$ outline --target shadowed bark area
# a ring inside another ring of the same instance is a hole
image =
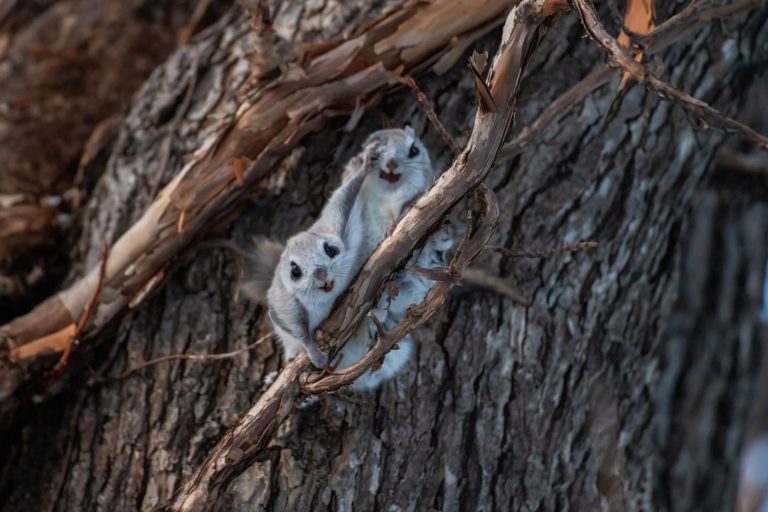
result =
[[[750,416],[760,404],[757,378],[763,351],[760,330],[755,314],[761,306],[764,267],[767,255],[768,209],[764,196],[756,198],[738,187],[732,175],[726,182],[697,194],[686,222],[678,300],[670,316],[667,336],[661,359],[662,376],[658,384],[656,422],[660,452],[659,463],[669,461],[658,474],[657,502],[675,510],[693,510],[700,502],[711,504],[713,510],[732,510],[738,482],[739,459]]]
[[[185,29],[197,31],[220,15],[227,3],[223,0],[207,2],[208,9],[196,18],[196,1],[74,0],[9,0],[0,5],[0,101],[3,107],[0,113],[0,237],[0,312],[0,322],[4,323],[23,312],[55,287],[67,272],[68,231],[83,199],[92,188],[104,167],[105,154],[113,142],[121,111],[129,105],[131,96],[151,73],[176,47],[180,32]]]
[[[487,254],[478,261],[486,270],[516,281],[531,304],[528,308],[486,292],[458,295],[430,325],[417,331],[415,357],[405,372],[361,404],[330,395],[302,408],[285,422],[264,457],[237,478],[220,503],[221,510],[690,510],[723,510],[733,499],[736,460],[757,364],[755,311],[766,253],[766,209],[756,200],[741,206],[738,193],[723,194],[715,179],[702,193],[703,180],[723,136],[713,131],[696,132],[680,109],[637,86],[630,88],[606,118],[619,81],[618,75],[513,160],[496,166],[485,183],[497,192],[502,220],[491,244],[540,250],[590,238],[601,243],[598,249],[538,259],[507,259]],[[77,354],[70,365],[93,367],[78,370],[56,398],[20,409],[0,446],[0,500],[3,510],[145,510],[167,499],[258,396],[268,375],[281,366],[277,344],[267,341],[249,353],[225,361],[161,363],[121,380],[109,380],[143,361],[166,354],[219,352],[240,348],[267,332],[263,310],[235,298],[237,266],[227,249],[198,247],[174,261],[167,283],[142,306],[121,316],[101,335],[95,351]],[[138,218],[157,192],[237,107],[235,91],[249,78],[246,54],[254,39],[244,16],[232,14],[173,55],[144,85],[122,125],[107,168],[82,218],[81,270],[96,266],[102,241],[113,241]],[[352,133],[343,132],[344,119],[309,137],[233,224],[210,237],[230,237],[242,245],[256,232],[284,238],[310,223],[337,182],[342,162],[354,154],[369,132],[381,127],[381,116],[367,114]],[[764,6],[747,15],[704,27],[660,55],[668,81],[728,113],[737,113],[742,92],[753,82],[766,79],[753,68],[768,57],[758,44],[768,33],[768,9]],[[515,126],[528,125],[551,101],[605,60],[600,50],[584,36],[578,17],[571,11],[543,41],[525,78]],[[296,1],[273,10],[277,30],[300,42],[316,42],[361,25],[383,8],[329,1],[317,7]],[[473,78],[463,65],[442,76],[417,79],[446,126],[462,145],[474,115]],[[442,169],[453,159],[409,90],[388,95],[377,110],[394,125],[412,122]],[[474,46],[492,53],[499,34],[491,34]],[[658,14],[662,17],[685,6],[679,2]]]

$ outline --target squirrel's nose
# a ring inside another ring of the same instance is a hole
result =
[[[390,171],[394,171],[398,166],[397,162],[394,160],[389,160],[386,165],[387,169]]]
[[[314,277],[319,280],[325,280],[327,276],[327,271],[325,267],[317,267],[314,271]]]

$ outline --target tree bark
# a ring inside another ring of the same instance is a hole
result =
[[[536,259],[505,258],[489,253],[479,260],[484,269],[517,282],[531,306],[485,292],[455,296],[431,323],[417,331],[415,358],[399,377],[361,403],[329,395],[287,417],[265,454],[235,480],[220,502],[221,510],[726,510],[734,502],[739,452],[759,359],[756,319],[768,242],[768,211],[762,198],[730,176],[706,181],[723,134],[695,129],[681,109],[635,85],[617,98],[618,72],[613,81],[589,97],[514,159],[494,166],[485,182],[500,199],[501,222],[491,244],[537,251],[581,240],[598,240],[599,249]],[[269,330],[262,309],[236,299],[237,262],[227,250],[202,246],[187,251],[167,271],[167,283],[139,307],[119,317],[100,335],[93,351],[75,352],[72,375],[53,399],[20,408],[5,429],[0,450],[0,507],[4,510],[145,510],[169,499],[232,424],[254,403],[281,362],[276,342],[263,343],[249,353],[222,361],[195,362],[176,360],[152,366],[121,380],[114,377],[146,360],[173,353],[210,353],[239,349]],[[255,42],[247,17],[233,12],[171,56],[146,82],[123,120],[108,165],[81,217],[80,272],[97,267],[102,242],[114,242],[141,214],[157,193],[238,107],[237,91],[249,76],[248,50]],[[351,133],[340,119],[307,138],[236,221],[210,237],[229,237],[242,246],[256,233],[283,238],[309,224],[337,181],[341,165],[385,118],[394,125],[412,122],[442,169],[453,159],[410,90],[401,90],[384,97],[377,115],[367,114]],[[767,58],[768,7],[763,5],[747,14],[702,27],[658,56],[665,80],[728,113],[738,113],[746,89],[767,77],[756,65]],[[577,15],[572,11],[545,37],[524,78],[515,126],[528,126],[551,101],[605,61],[603,52],[587,38]],[[381,1],[311,3],[295,0],[271,9],[276,31],[298,43],[316,43],[360,27],[386,7]],[[474,116],[473,75],[461,64],[442,76],[417,77],[447,129],[463,144]],[[491,33],[473,46],[492,53],[499,33]],[[661,20],[685,7],[682,1],[658,7]]]

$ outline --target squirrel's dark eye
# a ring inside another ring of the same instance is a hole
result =
[[[301,278],[302,276],[302,271],[300,267],[294,262],[291,262],[291,269],[290,273],[291,277],[293,280],[297,280]]]
[[[326,242],[324,244],[324,250],[325,252],[330,258],[334,258],[339,253],[339,249],[336,247],[331,245]]]
[[[420,154],[420,150],[418,146],[417,146],[415,142],[411,145],[408,155],[409,158],[413,158]]]

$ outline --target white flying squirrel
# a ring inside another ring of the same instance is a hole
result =
[[[436,176],[428,152],[411,127],[407,126],[403,129],[388,129],[375,132],[368,137],[364,146],[377,145],[377,163],[379,167],[367,176],[353,208],[356,218],[361,218],[363,223],[361,248],[362,260],[366,259],[380,243],[402,214],[404,209],[431,184]],[[412,273],[402,272],[394,276],[393,283],[397,293],[392,297],[388,288],[382,295],[373,313],[387,330],[403,318],[408,307],[421,302],[432,285],[428,279]],[[414,346],[410,334],[399,341],[397,350],[390,351],[385,357],[380,368],[364,373],[350,386],[353,390],[360,391],[373,389],[393,377],[407,362]],[[445,265],[445,252],[453,245],[449,231],[441,230],[428,240],[423,248],[411,258],[408,266],[423,268],[441,267]],[[366,353],[376,340],[377,328],[371,321],[363,321],[353,336],[342,348],[337,368],[341,369],[355,362]]]
[[[266,299],[269,319],[284,348],[284,357],[289,360],[302,349],[306,350],[314,367],[323,367],[327,362],[327,357],[313,341],[312,332],[329,314],[336,299],[347,286],[358,270],[361,262],[360,244],[363,237],[363,224],[353,207],[367,173],[373,168],[370,160],[375,159],[376,144],[366,148],[362,155],[352,159],[345,170],[346,180],[334,191],[318,218],[309,229],[293,236],[284,245],[265,238],[256,238],[252,254],[248,280],[243,287],[244,293],[251,299],[262,302]]]

